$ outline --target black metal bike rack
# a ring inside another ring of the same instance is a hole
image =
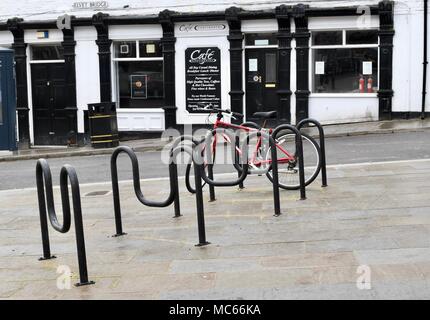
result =
[[[288,124],[282,124],[274,129],[272,133],[272,137],[276,142],[277,134],[284,130],[288,130],[294,133],[296,138],[296,150],[297,156],[299,160],[299,174],[300,192],[301,200],[306,200],[306,191],[304,171],[303,147],[302,136],[300,130],[293,126]]]
[[[249,164],[247,159],[248,153],[247,151],[249,140],[247,138],[242,147],[242,155],[246,155],[246,158],[242,160],[240,175],[237,180],[229,181],[214,181],[205,170],[204,160],[201,154],[201,150],[197,147],[192,150],[188,149],[187,152],[193,152],[194,169],[196,188],[196,192],[197,214],[199,226],[199,242],[198,246],[204,246],[210,243],[206,241],[204,218],[204,206],[202,186],[202,180],[206,182],[209,186],[220,187],[230,187],[237,186],[244,182],[248,175]],[[280,216],[281,212],[279,186],[278,167],[276,145],[275,140],[267,133],[261,132],[250,133],[249,139],[255,136],[263,136],[268,139],[271,146],[272,154],[273,188],[274,208],[275,216]],[[212,136],[221,131],[225,134],[229,135],[231,141],[236,141],[236,136],[232,133],[223,129],[216,129],[211,132]],[[207,158],[212,159],[210,144],[210,140],[206,139],[207,147],[206,145]],[[238,158],[234,156],[236,153],[236,144],[230,144],[233,157],[237,163]]]
[[[326,158],[325,145],[325,137],[324,130],[322,126],[317,120],[310,118],[300,121],[296,126],[299,131],[306,125],[312,124],[316,126],[318,130],[319,134],[319,145],[321,153],[321,171],[322,183],[322,187],[326,187],[328,186],[327,179]]]
[[[119,189],[117,163],[117,159],[120,154],[123,153],[127,154],[131,161],[132,166],[134,191],[138,200],[144,205],[150,207],[156,207],[160,208],[170,206],[173,202],[174,204],[175,217],[181,217],[180,211],[179,192],[178,179],[177,166],[172,157],[172,151],[170,155],[169,168],[170,192],[166,200],[158,202],[149,200],[145,198],[141,190],[140,180],[139,165],[137,157],[134,151],[130,147],[124,146],[119,146],[113,153],[111,157],[111,174],[115,217],[116,232],[115,237],[121,236],[127,234],[123,232],[122,223]]]
[[[70,230],[71,224],[71,215],[69,195],[68,180],[70,180],[72,194],[77,250],[80,278],[80,282],[75,286],[82,286],[96,283],[88,280],[88,276],[83,224],[79,183],[75,169],[68,165],[63,166],[60,173],[60,185],[63,213],[63,226],[59,222],[55,211],[51,171],[47,161],[44,159],[38,159],[36,167],[36,177],[42,240],[43,248],[43,256],[38,260],[47,260],[57,258],[53,255],[51,255],[47,217],[48,217],[53,228],[60,233],[66,233]]]

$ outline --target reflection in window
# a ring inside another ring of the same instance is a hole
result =
[[[342,31],[316,31],[312,33],[312,44],[316,46],[316,45],[320,46],[321,45],[342,45],[343,41],[343,35]]]
[[[117,63],[119,90],[119,100],[121,108],[156,108],[163,107],[164,103],[163,82],[163,61],[118,61]]]
[[[356,30],[352,31],[346,31],[346,44],[354,45],[357,44],[378,44],[378,31],[376,30]]]
[[[378,48],[344,48],[340,49],[313,49],[314,78],[313,85],[313,92],[318,93],[370,93],[377,92],[378,84]]]
[[[48,46],[32,46],[31,51],[31,59],[34,60],[64,60],[64,54],[63,56],[64,51],[62,46],[60,45],[50,45]]]

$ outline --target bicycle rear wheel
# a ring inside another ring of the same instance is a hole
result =
[[[276,140],[278,145],[288,152],[290,155],[294,155],[294,160],[283,163],[278,160],[279,184],[280,187],[287,190],[296,190],[300,188],[299,171],[299,163],[296,151],[295,134],[291,133],[283,134],[281,131]],[[306,186],[312,183],[318,175],[321,169],[321,152],[319,146],[313,138],[306,134],[302,133],[303,151],[305,182]],[[278,159],[284,158],[286,157],[285,153],[277,148],[277,153]],[[273,175],[271,169],[266,175],[271,182],[273,182]],[[271,151],[270,147],[266,154],[266,158],[267,160],[271,159]]]

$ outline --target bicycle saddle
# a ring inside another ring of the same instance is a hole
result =
[[[253,117],[257,118],[268,119],[273,119],[277,117],[277,111],[270,111],[268,112],[257,112],[253,114]]]

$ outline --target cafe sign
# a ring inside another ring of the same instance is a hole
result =
[[[185,72],[186,76],[186,109],[190,112],[202,112],[193,110],[197,107],[201,107],[197,103],[210,104],[215,108],[221,108],[221,64],[220,49],[216,47],[201,47],[197,48],[188,48],[185,52],[185,64],[186,68]]]

